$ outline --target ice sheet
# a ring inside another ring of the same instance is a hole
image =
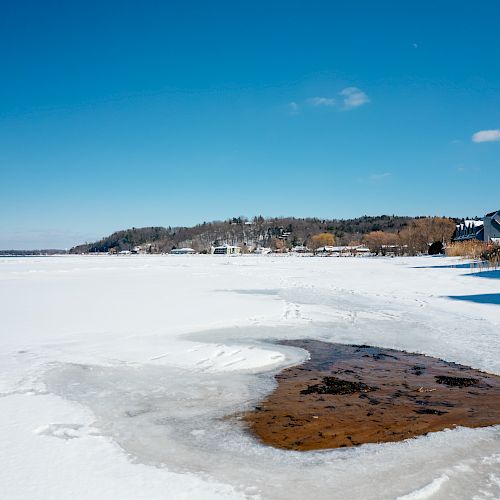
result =
[[[208,256],[165,257],[159,256],[0,259],[1,362],[0,381],[0,444],[5,451],[0,460],[0,488],[3,498],[69,498],[311,498],[484,498],[500,496],[500,432],[499,428],[449,430],[401,443],[363,446],[355,449],[304,453],[290,452],[264,447],[249,434],[236,416],[273,389],[273,374],[285,365],[299,362],[307,353],[274,345],[272,339],[309,337],[348,343],[367,343],[425,353],[500,374],[500,305],[450,299],[456,295],[500,294],[500,283],[450,258],[393,259],[257,257],[212,259]]]

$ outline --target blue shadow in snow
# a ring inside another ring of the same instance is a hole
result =
[[[456,300],[469,301],[477,303],[488,304],[493,304],[500,305],[500,293],[492,293],[488,294],[467,295],[457,296],[449,296],[449,298]]]
[[[491,270],[487,271],[473,272],[469,274],[464,274],[464,276],[469,276],[485,278],[494,279],[500,279],[500,270]]]
[[[479,265],[474,263],[472,265],[469,263],[466,263],[462,264],[457,264],[439,265],[431,266],[433,265],[425,266],[414,266],[411,268],[418,269],[446,269],[450,268],[461,269],[474,269],[479,267]]]

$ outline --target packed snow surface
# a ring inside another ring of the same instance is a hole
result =
[[[284,256],[130,256],[0,257],[0,495],[2,499],[222,499],[245,498],[296,499],[355,499],[500,498],[500,428],[454,429],[402,442],[318,452],[289,452],[261,445],[246,429],[237,416],[268,394],[274,387],[273,375],[283,367],[302,362],[307,352],[273,344],[273,340],[307,337],[336,342],[363,343],[424,353],[500,375],[500,282],[498,271],[478,270],[459,260],[447,258],[319,258]]]

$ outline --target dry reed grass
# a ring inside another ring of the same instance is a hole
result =
[[[495,244],[487,243],[477,240],[468,240],[460,242],[455,242],[448,245],[445,251],[447,256],[461,257],[471,259],[478,261],[477,263],[471,263],[471,267],[474,267],[490,269],[492,268],[497,269],[500,265],[500,246]]]
[[[487,249],[488,245],[482,241],[476,240],[465,240],[467,241],[456,242],[452,243],[446,247],[445,251],[447,256],[455,256],[474,259],[479,259],[482,255]]]

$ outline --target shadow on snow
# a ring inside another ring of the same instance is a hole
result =
[[[456,264],[438,265],[432,266],[434,265],[424,266],[414,266],[411,268],[416,269],[467,269],[471,269],[480,268],[480,265],[477,263],[465,263],[461,264]]]
[[[486,271],[484,271],[468,274],[463,275],[465,276],[472,276],[484,278],[495,279],[500,279],[500,270],[490,270]]]
[[[495,304],[500,305],[500,293],[492,293],[488,294],[467,295],[455,296],[449,296],[449,298],[456,300],[469,301],[477,303],[488,304]]]

